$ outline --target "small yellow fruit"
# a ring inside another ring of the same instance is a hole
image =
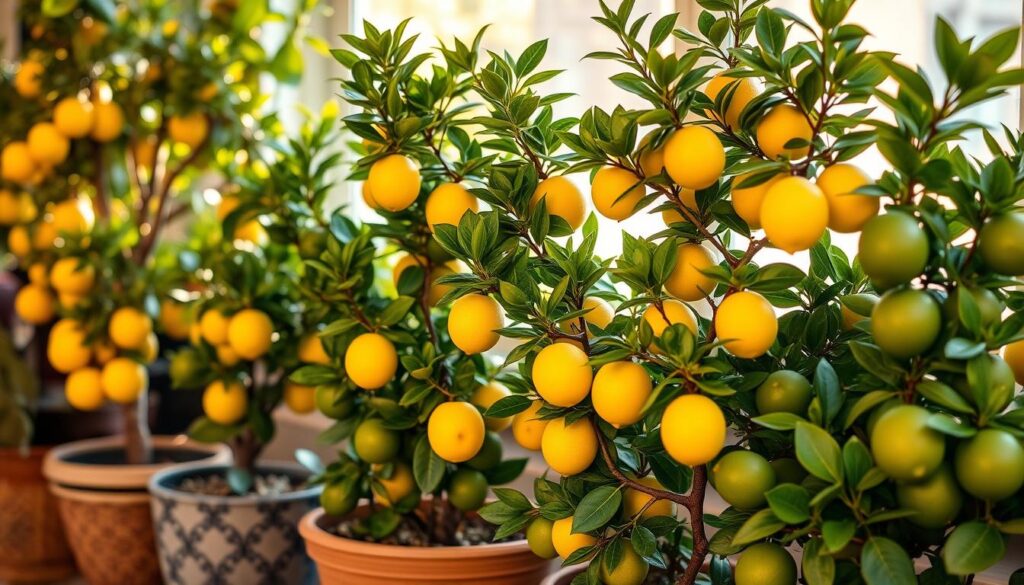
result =
[[[673,502],[669,500],[658,500],[644,510],[645,507],[654,497],[633,488],[626,488],[623,499],[623,510],[626,518],[631,518],[643,510],[641,518],[645,519],[658,516],[676,516],[675,507]],[[653,488],[661,490],[665,489],[654,476],[648,476],[637,480],[637,483]]]
[[[652,392],[653,386],[651,377],[641,365],[628,361],[609,362],[601,367],[594,378],[591,396],[595,412],[604,420],[615,427],[631,425],[639,421],[643,416],[643,408]]]
[[[575,345],[563,343],[554,343],[542,349],[537,355],[532,366],[531,375],[533,383],[539,395],[549,404],[561,407],[570,407],[579,403],[589,394],[593,378],[593,374],[587,354]]]
[[[731,198],[733,207],[736,212],[747,224],[751,230],[761,229],[761,212],[766,194],[769,188],[786,175],[782,174],[777,175],[760,184],[749,187],[739,187],[753,175],[749,173],[740,175],[734,178]]]
[[[146,369],[139,363],[129,358],[119,357],[111,360],[103,366],[101,378],[104,395],[113,402],[120,404],[129,404],[135,402],[148,389],[148,375]]]
[[[65,137],[75,139],[82,138],[89,134],[93,127],[94,121],[94,109],[91,103],[72,96],[60,100],[54,108],[53,122],[57,128]]]
[[[672,295],[685,301],[694,301],[707,297],[714,289],[716,284],[713,279],[702,272],[715,265],[714,258],[711,251],[697,243],[683,243],[678,248],[674,266],[664,285],[666,290]]]
[[[625,542],[622,548],[622,554],[616,565],[612,567],[607,556],[603,558],[599,568],[600,582],[606,585],[641,585],[646,581],[650,568],[649,563],[637,553],[631,542]]]
[[[190,330],[192,325],[192,320],[188,306],[169,298],[165,298],[161,303],[159,321],[162,331],[170,338],[181,341],[188,339]]]
[[[27,143],[22,141],[11,141],[0,152],[0,176],[5,180],[17,183],[28,183],[36,173],[36,164],[32,156],[31,151]]]
[[[719,180],[725,168],[725,150],[717,135],[707,127],[692,125],[677,130],[665,144],[665,167],[672,180],[682,187],[696,191],[709,187]]]
[[[398,154],[392,154],[378,160],[371,166],[367,181],[369,190],[373,198],[379,207],[389,211],[396,212],[406,209],[416,201],[421,187],[421,179],[418,168],[411,158]]]
[[[244,359],[252,361],[258,359],[267,353],[271,346],[275,327],[267,314],[255,309],[244,309],[231,317],[228,327],[228,343],[235,352]]]
[[[567,424],[565,418],[558,418],[550,421],[543,433],[541,450],[545,461],[552,470],[564,476],[571,476],[582,472],[589,468],[596,457],[598,449],[597,437],[594,428],[588,419],[584,418]]]
[[[216,309],[211,309],[204,312],[200,318],[199,325],[202,338],[211,345],[218,346],[226,344],[228,339],[228,329],[229,319],[220,311]]]
[[[776,182],[766,192],[760,215],[761,224],[770,242],[775,246],[791,254],[811,248],[823,235],[829,223],[829,209],[828,202],[823,192],[806,178],[791,175]]]
[[[641,179],[628,170],[616,167],[606,166],[597,171],[593,178],[591,189],[591,196],[595,207],[599,213],[610,219],[621,221],[630,217],[636,212],[636,207],[644,196],[645,192]]]
[[[725,92],[723,103],[728,102],[728,106],[725,111],[724,121],[727,126],[734,129],[738,128],[741,115],[748,104],[761,93],[762,89],[754,78],[746,77],[741,78],[730,77],[728,71],[723,71],[714,76],[708,83],[703,92],[714,102],[718,99],[719,94]],[[718,118],[718,114],[714,112],[708,112],[708,114]]]
[[[485,434],[485,424],[482,416],[475,406],[467,402],[446,402],[437,406],[429,416],[427,434],[429,443],[433,451],[444,460],[453,463],[461,463],[472,459],[480,450],[483,445]]]
[[[96,342],[93,348],[95,362],[100,365],[104,365],[116,357],[117,357],[117,350],[110,341],[102,340]]]
[[[647,148],[638,158],[639,167],[645,178],[649,178],[654,177],[660,174],[664,171],[664,147],[653,149]],[[644,144],[645,140],[640,143]]]
[[[315,331],[306,335],[301,339],[298,350],[298,357],[301,362],[311,364],[330,365],[330,358],[326,352],[321,338]]]
[[[565,220],[575,232],[584,223],[586,212],[586,202],[580,190],[565,176],[553,176],[539,182],[531,198],[530,204],[532,209],[543,197],[547,212],[552,215],[560,217]]]
[[[499,342],[500,334],[496,331],[504,327],[504,313],[499,303],[489,296],[472,293],[459,298],[452,303],[447,326],[449,335],[453,343],[466,354],[477,354],[490,350]]]
[[[364,333],[355,338],[349,345],[345,354],[344,363],[345,371],[351,381],[361,388],[368,390],[376,390],[386,385],[394,378],[398,365],[398,357],[396,349],[390,340],[378,333]]]
[[[233,348],[228,344],[216,346],[215,350],[218,363],[225,367],[231,368],[238,364],[241,360],[241,358]]]
[[[791,160],[801,159],[809,154],[809,145],[791,148],[786,148],[786,144],[792,140],[801,139],[809,143],[813,137],[813,130],[805,115],[795,107],[790,105],[776,105],[760,121],[756,130],[756,137],[758,145],[769,159],[777,159],[781,157],[785,157]]]
[[[470,398],[470,402],[485,411],[498,401],[510,395],[509,390],[503,385],[496,381],[492,381],[478,387]],[[509,427],[512,422],[512,416],[500,418],[485,417],[485,424],[488,430],[499,432]]]
[[[115,345],[121,349],[134,350],[142,349],[147,337],[152,331],[152,322],[148,315],[133,307],[121,307],[114,311],[108,324],[108,336]]]
[[[54,124],[47,122],[41,122],[34,125],[29,131],[27,137],[28,148],[33,159],[37,162],[53,166],[63,163],[67,158],[70,148],[70,141],[57,128]]]
[[[552,527],[552,543],[560,558],[565,559],[581,548],[593,546],[597,543],[597,538],[588,534],[582,533],[572,533],[573,516],[555,521]]]
[[[751,359],[764,355],[775,341],[778,330],[778,320],[770,303],[758,293],[749,291],[741,291],[728,295],[717,309],[714,322],[718,338],[724,341],[724,348],[737,357]]]
[[[41,80],[44,69],[43,65],[37,61],[29,59],[25,59],[20,65],[14,77],[13,84],[16,91],[21,97],[28,99],[37,97],[42,93]]]
[[[674,208],[665,209],[661,213],[662,220],[667,227],[677,223],[683,223],[691,221],[692,217],[699,212],[699,208],[696,198],[696,193],[691,189],[681,188],[679,192],[679,200],[686,209],[685,215],[682,209]]]
[[[56,312],[55,301],[53,296],[45,286],[34,284],[27,284],[19,290],[15,298],[15,312],[24,322],[35,325],[41,325],[47,323],[53,319]]]
[[[91,138],[96,141],[102,143],[109,142],[119,137],[123,132],[125,121],[123,112],[118,104],[111,102],[98,102],[94,104],[94,125],[91,132]]]
[[[663,300],[661,310],[654,304],[650,305],[643,313],[643,318],[651,328],[655,337],[660,337],[666,328],[675,324],[682,324],[695,335],[697,334],[697,324],[692,312],[686,304],[673,299]]]
[[[56,261],[50,270],[49,281],[54,289],[61,293],[81,296],[91,291],[95,283],[95,268],[90,264],[81,265],[80,259],[72,257],[65,257]]]
[[[244,418],[248,409],[248,396],[245,388],[240,382],[232,380],[226,384],[220,380],[215,380],[207,386],[203,394],[203,410],[209,420],[221,425],[234,425]]]
[[[35,231],[32,236],[32,247],[37,251],[46,251],[53,247],[58,236],[57,230],[52,220],[49,220],[36,224]]]
[[[7,244],[10,252],[19,258],[25,258],[31,253],[32,249],[30,236],[25,226],[20,225],[14,227],[9,231]]]
[[[192,149],[199,147],[206,139],[209,132],[209,123],[205,115],[200,112],[195,112],[184,116],[173,116],[169,118],[167,125],[168,135],[173,141],[180,142],[188,146]]]
[[[724,446],[726,437],[726,421],[720,407],[711,399],[699,394],[687,394],[677,398],[670,403],[663,414],[660,430],[662,443],[670,456],[680,464],[691,466],[703,465],[714,459]]]
[[[17,223],[21,219],[20,215],[20,198],[13,193],[4,189],[0,189],[0,226],[11,226]]]
[[[517,443],[523,448],[534,451],[540,451],[542,444],[542,438],[549,421],[537,418],[537,414],[543,405],[542,401],[533,401],[527,409],[513,416],[512,427],[513,435]]]
[[[57,297],[60,308],[65,311],[69,311],[84,303],[85,297],[81,295],[62,293],[58,293]]]
[[[30,265],[27,272],[30,283],[44,286],[48,286],[50,283],[48,271],[45,264],[38,262]]]
[[[581,309],[589,311],[582,316],[587,325],[587,332],[589,333],[590,326],[595,326],[601,329],[606,329],[611,323],[614,318],[614,308],[606,301],[599,297],[585,297],[583,301]],[[558,326],[564,331],[575,334],[582,333],[578,318],[562,320]]]
[[[365,181],[362,183],[361,192],[362,198],[367,207],[376,211],[380,209],[380,205],[375,200],[370,189],[369,181]]]
[[[92,351],[86,343],[86,332],[81,323],[70,319],[62,319],[55,324],[51,330],[47,346],[47,354],[48,360],[55,370],[62,373],[68,373],[87,366],[92,356]]]
[[[83,411],[91,411],[100,408],[103,404],[105,396],[102,385],[102,375],[98,368],[87,367],[70,372],[65,383],[65,396],[68,402],[73,408]]]
[[[76,235],[90,228],[90,221],[83,212],[80,206],[80,200],[75,198],[62,201],[53,206],[51,213],[53,227],[56,232],[62,234],[66,233]]]
[[[1003,350],[1003,357],[1013,372],[1015,379],[1018,384],[1024,384],[1024,340],[1020,340],[1006,345]]]
[[[826,168],[817,179],[816,183],[826,197],[828,206],[829,228],[837,232],[846,233],[859,232],[868,221],[877,215],[880,208],[880,199],[875,196],[856,194],[856,190],[873,182],[866,173],[854,165],[839,163]]]
[[[132,146],[132,150],[136,166],[151,172],[154,167],[157,157],[159,144],[155,135],[146,135],[135,141]]]
[[[287,382],[284,389],[284,402],[289,409],[294,412],[300,414],[306,414],[315,410],[315,389],[314,387]]]
[[[414,492],[416,488],[415,479],[411,469],[405,462],[398,462],[394,464],[392,473],[390,478],[376,477],[376,481],[380,484],[386,495],[379,499],[378,503],[387,506],[391,506],[399,502]]]
[[[155,333],[151,332],[147,337],[140,351],[143,362],[147,364],[153,363],[159,355],[160,346],[158,338]]]
[[[428,196],[425,207],[426,220],[431,232],[436,231],[436,226],[442,224],[451,225],[457,227],[464,214],[468,211],[475,213],[479,210],[478,200],[463,186],[457,183],[441,183]]]

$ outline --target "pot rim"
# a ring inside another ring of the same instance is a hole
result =
[[[302,489],[280,494],[269,495],[249,494],[241,496],[229,496],[211,495],[185,492],[168,485],[173,480],[214,471],[228,471],[230,464],[206,461],[197,461],[172,465],[161,469],[152,475],[147,486],[150,494],[158,498],[189,503],[211,503],[233,505],[235,506],[298,501],[318,496],[322,489],[320,485],[308,486]],[[257,473],[281,473],[308,478],[313,474],[307,469],[298,464],[285,461],[267,461],[257,463]]]
[[[469,558],[490,557],[506,552],[517,550],[526,550],[530,547],[525,539],[498,543],[490,543],[468,546],[442,546],[424,547],[404,546],[366,542],[334,535],[326,531],[319,523],[327,516],[321,506],[303,515],[299,523],[299,532],[307,543],[329,549],[341,549],[361,555],[390,558],[396,556],[421,560],[453,560]]]

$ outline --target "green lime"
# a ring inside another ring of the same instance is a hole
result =
[[[354,408],[354,400],[346,396],[345,392],[341,388],[329,386],[318,386],[315,392],[315,403],[318,410],[325,415],[331,418],[338,420],[343,419],[350,415]]]
[[[488,485],[486,477],[479,471],[471,469],[459,469],[452,475],[448,490],[449,501],[458,509],[464,511],[470,511],[479,509],[485,501],[488,493]]]
[[[717,460],[712,467],[711,472],[714,487],[726,502],[740,510],[753,510],[765,504],[765,493],[776,485],[776,473],[767,460],[759,454],[748,450],[735,450],[729,452]]]
[[[765,542],[752,545],[741,553],[735,567],[734,578],[735,585],[791,585],[797,583],[797,571],[795,562],[787,550],[778,544]]]
[[[882,291],[895,286],[908,283],[924,271],[929,257],[929,242],[927,234],[914,217],[902,212],[894,211],[874,217],[865,224],[860,236],[858,254],[860,263],[865,273],[871,280],[877,290]]]
[[[529,525],[526,531],[526,538],[531,551],[537,556],[544,559],[551,559],[557,556],[552,540],[552,532],[553,522],[542,517],[536,517]]]
[[[353,437],[354,450],[360,459],[369,463],[386,463],[394,459],[398,453],[401,445],[401,434],[397,431],[385,427],[382,419],[365,419],[358,425]]]
[[[503,453],[503,447],[501,439],[497,432],[488,431],[485,436],[483,444],[479,452],[473,458],[466,462],[467,467],[481,471],[487,471],[497,466],[501,461]]]
[[[945,453],[945,440],[942,434],[926,425],[931,413],[922,407],[914,405],[898,405],[879,417],[871,434],[871,450],[877,466],[890,477],[898,481],[912,482],[921,481],[931,475],[942,463]]]
[[[991,270],[1000,274],[1017,276],[1024,274],[1024,214],[1014,212],[995,216],[989,219],[981,229],[978,242],[980,256],[985,265]]]
[[[871,331],[876,344],[884,351],[896,358],[905,359],[922,355],[935,345],[941,331],[942,319],[940,307],[936,300],[927,292],[914,289],[899,289],[890,291],[882,296],[872,312],[871,321]]]
[[[916,512],[907,519],[913,523],[924,528],[935,529],[944,527],[956,518],[962,506],[963,501],[962,494],[949,467],[943,464],[930,476],[921,482],[915,483],[900,483],[897,487],[897,497],[901,507]]]
[[[325,486],[320,496],[320,504],[324,509],[326,514],[333,516],[344,516],[351,512],[355,507],[358,502],[359,496],[358,491],[351,488],[350,482],[339,482],[330,484]]]
[[[961,443],[956,451],[955,462],[956,478],[965,491],[978,498],[994,502],[1003,500],[1013,495],[1024,486],[1024,449],[1019,440],[1009,433],[998,429],[983,429],[975,435]]]
[[[797,372],[790,370],[781,370],[771,373],[757,389],[755,398],[759,414],[767,414],[777,412],[785,412],[802,415],[805,413],[812,400],[812,388],[810,382],[803,376]]]

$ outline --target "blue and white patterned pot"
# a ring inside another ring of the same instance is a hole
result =
[[[297,526],[302,516],[317,506],[321,488],[317,486],[277,496],[213,496],[183,492],[176,488],[187,478],[210,474],[225,474],[227,466],[199,463],[191,463],[171,467],[154,475],[149,484],[158,553],[164,581],[169,585],[268,585],[282,583],[300,585],[317,583],[315,567],[306,554]],[[286,474],[301,481],[310,475],[301,466],[283,463],[268,463],[259,465],[259,473]]]

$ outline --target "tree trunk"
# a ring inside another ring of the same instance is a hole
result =
[[[238,469],[244,470],[254,477],[256,472],[256,463],[265,445],[258,440],[251,429],[247,428],[231,443],[232,456],[233,460],[232,466]]]
[[[127,404],[122,407],[124,425],[125,453],[126,463],[133,465],[139,465],[151,463],[153,459],[152,443],[148,423],[148,394],[144,391],[134,404]]]

